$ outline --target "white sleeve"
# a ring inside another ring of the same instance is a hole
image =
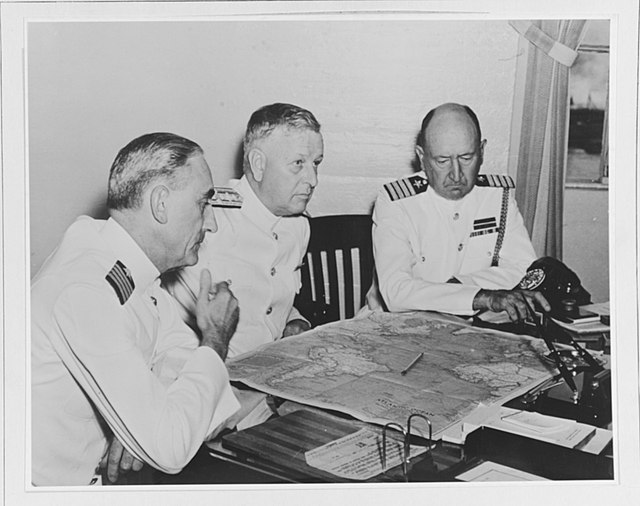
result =
[[[180,349],[184,362],[175,380],[169,384],[156,376],[136,345],[136,327],[114,297],[94,287],[76,285],[64,291],[55,305],[54,318],[59,328],[53,345],[68,369],[95,405],[118,438],[131,453],[148,464],[167,473],[178,473],[192,458],[208,434],[237,410],[239,405],[232,392],[224,364],[215,351],[207,347],[198,347],[189,351]]]
[[[521,281],[531,263],[535,260],[536,256],[522,217],[514,199],[510,196],[507,217],[506,230],[500,252],[498,266],[490,267],[465,275],[457,276],[463,284],[472,284],[487,289],[512,289]]]
[[[431,282],[412,275],[418,252],[414,251],[412,239],[418,236],[413,229],[412,221],[402,206],[393,202],[381,191],[374,207],[372,232],[374,255],[380,293],[389,310],[395,312],[418,310],[430,310],[458,314],[473,314],[472,302],[480,287],[469,285]]]
[[[295,278],[295,292],[299,293],[301,285],[301,281],[300,266],[304,263],[310,237],[310,227],[308,222],[305,218],[301,233],[301,255],[298,262],[298,266],[294,274]],[[296,320],[302,320],[310,323],[293,305],[287,317],[286,323]]]

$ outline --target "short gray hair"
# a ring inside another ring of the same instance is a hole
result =
[[[243,163],[243,167],[245,171],[249,169],[248,154],[255,142],[268,136],[277,127],[282,127],[301,130],[309,129],[319,134],[321,125],[310,111],[294,105],[283,103],[275,103],[263,107],[255,111],[251,116],[247,125],[243,143],[244,154]]]
[[[171,133],[150,133],[137,138],[132,141],[119,151],[111,167],[109,176],[107,205],[109,209],[134,209],[140,207],[142,194],[151,182],[161,179],[165,181],[170,188],[177,189],[188,181],[188,175],[178,170],[188,163],[189,159],[196,155],[203,154],[202,148],[193,141]]]

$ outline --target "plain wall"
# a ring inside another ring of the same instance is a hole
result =
[[[189,137],[203,146],[217,185],[240,175],[241,140],[249,115],[260,106],[278,101],[290,102],[310,109],[322,124],[326,157],[320,168],[320,183],[308,209],[312,215],[369,213],[379,185],[413,171],[415,137],[424,114],[434,106],[447,101],[466,103],[477,111],[487,143],[483,172],[507,172],[510,129],[518,53],[518,35],[505,21],[362,20],[280,21],[243,21],[30,23],[27,42],[28,112],[31,243],[31,275],[35,273],[70,223],[81,213],[104,218],[108,169],[118,150],[135,137],[151,131],[168,131]],[[608,269],[602,268],[608,258],[606,192],[589,192],[586,200],[568,192],[565,213],[565,260],[578,273],[597,300],[608,300]]]

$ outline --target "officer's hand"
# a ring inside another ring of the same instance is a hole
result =
[[[283,331],[282,337],[286,338],[287,337],[299,334],[308,330],[312,327],[307,321],[300,319],[296,319],[287,323]]]
[[[533,315],[532,310],[536,308],[540,308],[547,313],[551,308],[547,301],[541,293],[536,291],[522,290],[480,290],[476,295],[473,301],[473,309],[478,310],[489,310],[495,312],[505,311],[508,315],[511,321],[522,321]]]
[[[202,345],[212,347],[224,361],[227,355],[229,341],[236,329],[239,317],[238,301],[230,290],[226,282],[221,282],[212,286],[211,275],[207,269],[203,269],[200,278],[200,289],[196,304],[196,313],[197,323],[202,335]]]
[[[108,451],[103,458],[99,465],[101,469],[107,468],[107,477],[110,482],[114,483],[118,480],[119,473],[126,474],[129,470],[140,471],[143,466],[143,462],[139,460],[126,450],[117,438],[113,437]]]

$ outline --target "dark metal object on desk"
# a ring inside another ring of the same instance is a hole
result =
[[[481,427],[467,436],[465,446],[465,462],[457,468],[458,474],[463,471],[474,467],[482,461],[490,461],[553,480],[609,480],[613,478],[613,459],[607,456],[594,454],[541,441],[487,427]]]
[[[388,423],[383,427],[382,436],[382,466],[383,472],[387,472],[387,461],[386,457],[387,447],[387,438],[386,434],[388,428],[396,428],[403,434],[403,440],[401,461],[403,476],[405,481],[409,481],[410,451],[410,446],[412,441],[411,424],[413,418],[419,418],[425,421],[428,425],[428,436],[427,448],[430,455],[433,442],[432,435],[432,425],[430,420],[425,416],[418,413],[414,413],[409,416],[407,420],[407,426],[406,431],[400,424],[393,422]]]
[[[570,334],[563,332],[560,336],[556,333],[560,328],[543,315],[543,323],[536,322],[539,337],[543,339],[550,351],[550,355],[557,367],[560,374],[524,395],[505,404],[505,406],[570,419],[600,427],[606,427],[611,421],[611,385],[610,372],[586,350],[576,342]],[[562,356],[568,351],[559,351],[552,342],[563,341],[572,346],[574,350],[568,350],[571,354],[580,358],[582,364],[569,368],[569,362]]]

